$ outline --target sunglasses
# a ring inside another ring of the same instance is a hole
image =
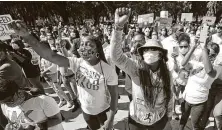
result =
[[[188,48],[190,46],[179,46],[179,48]]]

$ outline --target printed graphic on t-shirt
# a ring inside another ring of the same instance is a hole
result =
[[[22,126],[23,128],[27,128],[29,126],[27,122],[27,121],[29,122],[33,122],[33,120],[29,118],[28,119],[28,115],[34,110],[30,110],[28,111],[25,113],[24,113],[20,111],[13,111],[12,114],[10,114],[10,111],[7,112],[9,115],[10,123],[9,121],[10,126],[9,127],[16,129],[21,127]],[[11,118],[10,116],[11,115]]]
[[[88,89],[94,90],[96,90],[94,91],[99,90],[99,81],[101,77],[101,75],[100,74],[93,71],[88,70],[88,69],[81,66],[80,67],[77,72],[76,74],[76,78],[77,84],[81,87]]]
[[[135,113],[138,121],[143,124],[150,125],[151,125],[158,121],[163,117],[165,113],[165,109],[157,110],[155,108],[147,107],[149,106],[145,105],[145,101],[142,99],[137,98],[135,101],[135,108],[136,106],[135,111],[136,109]]]
[[[205,74],[205,71],[203,67],[199,67],[197,68],[193,70],[192,69],[191,75],[195,75],[200,78],[204,78]]]

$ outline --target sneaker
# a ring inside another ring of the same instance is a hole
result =
[[[67,102],[65,100],[61,100],[63,101],[60,101],[59,106],[59,108],[63,107]]]
[[[74,102],[74,107],[72,111],[73,112],[77,111],[80,107],[80,104],[76,98],[73,102]]]
[[[73,103],[69,101],[67,103],[67,107],[70,108],[73,106]]]
[[[179,116],[175,113],[173,113],[172,118],[172,120],[179,120]]]

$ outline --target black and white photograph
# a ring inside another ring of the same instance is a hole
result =
[[[222,130],[222,1],[0,1],[0,130]]]

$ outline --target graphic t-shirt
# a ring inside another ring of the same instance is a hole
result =
[[[31,124],[34,125],[38,123],[41,123],[46,121],[48,117],[54,116],[55,115],[59,113],[60,111],[58,106],[54,99],[48,96],[44,95],[41,96],[35,97],[34,97],[24,102],[21,106],[12,108],[13,107],[8,107],[8,106],[3,104],[1,105],[3,112],[4,115],[13,122],[20,123],[23,125]],[[55,130],[61,130],[61,128],[59,128]]]
[[[103,61],[101,61],[97,64],[93,66],[92,66],[87,63],[82,59],[81,58],[69,57],[70,69],[75,73],[77,85],[78,94],[82,109],[85,113],[92,115],[96,115],[102,112],[108,108],[110,107],[110,98],[111,100],[110,94],[108,90],[107,85],[118,85],[118,78],[116,73],[114,69],[109,65]]]
[[[210,77],[206,72],[204,66],[202,62],[193,62],[193,70],[191,71],[190,76],[188,79],[187,84],[185,88],[185,90],[183,94],[184,99],[188,102],[192,104],[197,104],[205,102],[208,98],[209,90],[210,89],[212,84],[215,79],[217,79],[220,74],[222,70],[222,66],[220,65],[215,65],[214,63],[213,67],[216,71],[216,76],[214,77]]]

